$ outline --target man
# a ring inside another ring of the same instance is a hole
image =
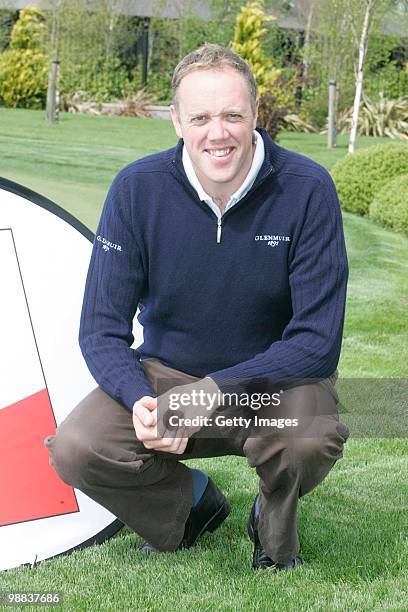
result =
[[[110,188],[97,232],[88,274],[81,320],[80,343],[87,365],[100,386],[78,405],[59,428],[56,436],[47,439],[52,463],[62,478],[103,505],[144,538],[143,552],[172,551],[192,546],[203,533],[217,529],[230,512],[229,502],[213,482],[202,471],[189,469],[180,459],[231,454],[245,456],[260,478],[259,489],[249,516],[248,531],[254,545],[253,568],[287,570],[301,565],[296,519],[298,498],[315,487],[341,456],[348,430],[338,420],[334,386],[342,336],[347,276],[347,265],[340,210],[335,189],[328,173],[309,159],[275,145],[264,130],[256,130],[257,112],[256,85],[249,67],[235,52],[209,43],[185,57],[174,70],[172,116],[179,143],[175,148],[138,160],[120,172]],[[265,425],[258,431],[253,407],[223,398],[260,397],[259,390],[268,391],[271,401],[256,412]],[[139,305],[145,340],[137,350],[132,349],[132,322]],[[180,399],[177,414],[172,412],[175,397]],[[192,424],[185,417],[189,415],[202,418]],[[206,398],[197,409],[196,397]]]

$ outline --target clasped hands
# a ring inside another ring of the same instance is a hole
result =
[[[174,387],[157,398],[145,396],[136,401],[133,407],[133,423],[137,439],[142,442],[146,449],[178,454],[184,453],[190,437],[202,428],[190,426],[169,427],[168,419],[172,412],[170,408],[170,400],[172,395],[192,396],[193,392],[202,393],[202,397],[207,397],[211,394],[215,397],[219,395],[219,389],[216,383],[210,378],[205,378],[189,384]],[[177,414],[192,418],[196,416],[208,416],[217,408],[217,404],[211,405],[211,409],[204,403],[198,405],[190,406],[177,410]]]

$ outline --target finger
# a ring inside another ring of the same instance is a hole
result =
[[[141,442],[147,441],[151,441],[161,439],[161,436],[158,435],[156,427],[147,427],[139,420],[137,416],[133,416],[133,423],[137,439],[138,438]]]
[[[170,431],[165,429],[163,432],[159,432],[157,427],[151,427],[147,428],[139,422],[136,422],[135,428],[137,432],[137,437],[145,444],[146,448],[165,451],[169,448],[176,448],[178,445],[178,439],[184,435],[184,429],[180,430],[175,429]],[[138,421],[137,416],[134,420]]]
[[[155,410],[157,407],[157,398],[155,398],[148,396],[143,396],[139,401],[144,407],[151,411]]]
[[[172,445],[172,441],[168,439],[159,439],[155,438],[157,439],[143,441],[144,446],[149,449],[165,452],[172,452],[168,450],[171,449]]]
[[[144,442],[153,443],[158,443],[162,441],[162,439],[157,437],[157,434],[154,429],[153,431],[146,428],[145,428],[138,431],[136,431],[136,436],[141,442],[146,443]]]
[[[139,402],[138,402],[134,405],[133,410],[133,419],[137,418],[137,420],[145,426],[146,426],[150,425],[150,421],[154,418],[151,415],[150,411],[146,408]]]
[[[176,433],[168,450],[170,452],[178,454],[182,454],[187,446],[188,438],[185,434],[185,428],[184,427],[177,429]]]
[[[163,445],[160,441],[143,442],[146,449],[150,450],[154,450],[168,453],[179,454],[183,454],[187,446],[188,438],[180,439],[181,443],[176,446]]]
[[[134,406],[133,411],[133,415],[137,417],[142,424],[146,427],[152,427],[156,426],[157,422],[157,411],[155,410],[151,411],[138,402]]]
[[[165,431],[163,437],[157,438],[154,440],[147,440],[144,444],[147,448],[156,450],[164,452],[176,452],[180,445],[180,442],[183,438],[183,431],[177,430],[172,431]]]
[[[156,450],[160,450],[165,451],[172,446],[174,440],[174,436],[169,432],[163,432],[167,435],[158,434],[156,431],[155,439],[151,440],[147,440],[150,447]]]
[[[163,433],[158,435],[156,440],[152,442],[156,450],[160,450],[168,452],[172,452],[172,449],[178,445],[177,436],[177,429],[173,430],[164,430]]]
[[[185,437],[180,439],[180,442],[176,450],[172,451],[176,454],[182,454],[185,452],[188,442],[189,438],[187,437]]]

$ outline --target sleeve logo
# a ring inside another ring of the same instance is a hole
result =
[[[103,248],[106,252],[112,249],[119,251],[123,251],[121,245],[116,244],[99,235],[97,237],[97,241],[101,243]]]

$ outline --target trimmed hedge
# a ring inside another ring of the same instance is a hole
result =
[[[383,188],[378,192],[370,206],[369,213],[369,217],[383,225],[396,231],[404,233],[408,235],[408,174],[396,177],[385,184]]]
[[[332,175],[336,185],[342,207],[344,210],[361,215],[367,215],[373,198],[390,179],[408,173],[408,144],[402,143],[388,143],[367,148],[348,155],[336,163],[332,170]]]

